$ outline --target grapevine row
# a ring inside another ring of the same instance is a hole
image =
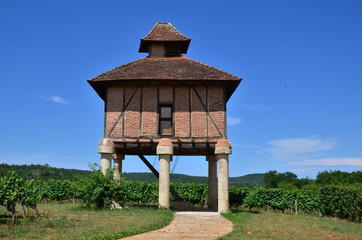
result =
[[[37,207],[37,203],[41,201],[78,201],[89,206],[94,206],[98,208],[108,208],[115,202],[122,204],[127,203],[146,205],[155,205],[158,201],[158,184],[154,183],[130,181],[121,181],[113,180],[113,175],[111,171],[105,176],[97,172],[85,177],[78,181],[74,182],[67,180],[52,180],[46,181],[36,180],[24,181],[14,172],[9,172],[7,175],[0,178],[0,205],[5,206],[15,219],[15,207],[17,203],[33,209],[39,214]],[[359,190],[338,186],[328,186],[322,187],[317,190],[289,190],[277,188],[271,188],[255,187],[253,188],[230,186],[229,191],[229,200],[231,208],[245,207],[250,210],[257,209],[270,209],[274,210],[311,213],[318,213],[324,216],[329,216],[356,221],[362,221],[362,194]],[[204,184],[179,183],[170,185],[176,190],[183,200],[201,207],[207,205],[208,197],[208,186]]]

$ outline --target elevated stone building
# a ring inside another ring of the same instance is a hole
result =
[[[102,172],[111,167],[111,160],[114,159],[114,166],[117,178],[121,172],[124,155],[159,155],[160,162],[159,187],[159,203],[161,207],[169,208],[170,161],[173,155],[189,155],[206,156],[209,166],[209,206],[213,208],[218,207],[220,213],[228,210],[228,156],[231,152],[231,145],[227,139],[226,114],[226,103],[241,81],[240,78],[221,70],[188,58],[181,54],[186,54],[191,40],[179,32],[169,23],[163,23],[157,22],[149,34],[141,39],[139,52],[147,52],[148,56],[115,68],[87,81],[105,102],[105,118],[104,137],[100,142],[98,150],[101,155]]]

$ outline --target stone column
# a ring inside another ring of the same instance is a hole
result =
[[[215,146],[215,152],[217,160],[218,168],[218,212],[221,213],[225,213],[229,211],[229,172],[228,159],[228,155],[231,154],[231,146],[230,142],[226,139],[220,139]]]
[[[114,144],[112,140],[108,138],[102,138],[98,146],[98,153],[102,154],[101,155],[101,172],[104,174],[106,174],[107,170],[110,169],[111,165],[112,156],[115,150]]]
[[[208,208],[213,209],[217,209],[218,199],[217,195],[218,189],[217,167],[216,156],[214,155],[210,155],[206,157],[206,159],[208,162],[208,183],[209,191],[208,195],[209,199]]]
[[[121,179],[122,169],[122,159],[123,161],[125,157],[126,156],[115,153],[114,155],[113,153],[114,165],[113,163],[114,174],[114,178],[115,180],[119,180]]]
[[[159,171],[159,208],[163,208],[168,209],[170,208],[170,196],[169,198],[170,192],[170,164],[171,158],[173,154],[173,145],[170,139],[166,138],[162,138],[164,139],[161,139],[157,146],[156,153],[159,157],[160,170]]]

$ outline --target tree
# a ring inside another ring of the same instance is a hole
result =
[[[277,188],[280,183],[284,183],[284,185],[286,185],[285,183],[289,183],[288,185],[292,184],[296,186],[296,185],[298,181],[297,175],[291,172],[279,173],[275,170],[271,171],[270,171],[264,174],[264,179],[266,186],[266,187],[273,188]]]
[[[339,170],[334,171],[330,170],[331,171],[327,171],[319,172],[317,176],[316,183],[320,185],[347,185],[357,183],[361,183],[362,181],[362,171],[358,171],[350,173],[341,171]]]
[[[272,188],[276,188],[279,182],[281,182],[280,176],[276,170],[271,170],[273,171],[268,171],[268,172],[264,174],[264,180],[266,187]]]

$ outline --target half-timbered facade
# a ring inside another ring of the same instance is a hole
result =
[[[105,102],[105,118],[104,137],[100,144],[99,152],[103,154],[113,154],[112,158],[117,159],[117,156],[132,155],[158,155],[162,152],[161,147],[167,146],[173,149],[165,155],[197,155],[214,156],[217,147],[227,139],[226,112],[226,103],[242,79],[218,69],[183,56],[187,51],[191,40],[180,33],[169,23],[156,23],[151,32],[141,39],[139,52],[147,52],[148,56],[115,68],[87,81]],[[220,146],[231,149],[231,145],[227,141],[226,145]],[[101,166],[110,167],[110,163]]]

